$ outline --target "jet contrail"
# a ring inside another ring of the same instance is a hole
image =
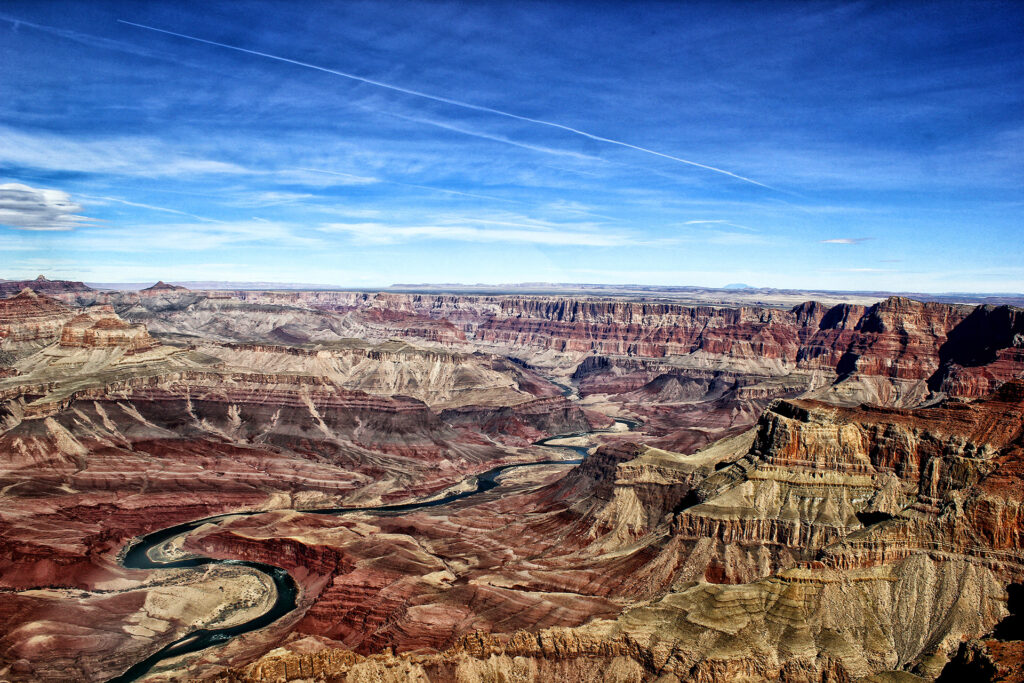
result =
[[[353,74],[283,57],[205,39],[123,20],[116,20],[120,23],[189,40],[266,58],[331,74],[397,92],[471,110],[483,112],[558,129],[593,140],[634,150],[728,176],[750,184],[777,191],[776,188],[726,170],[692,161],[621,141],[608,138],[557,123],[516,114],[480,105],[465,102],[402,87],[367,78]]]
[[[224,223],[224,221],[205,217],[175,209],[134,202],[113,197],[105,196],[97,196],[85,194],[79,194],[79,196],[91,199],[109,201],[129,206],[143,208],[155,211],[187,216],[206,222],[219,223]]]

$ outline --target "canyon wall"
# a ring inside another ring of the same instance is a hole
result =
[[[220,512],[253,512],[205,524],[168,551],[266,562],[289,568],[301,590],[297,609],[279,623],[190,656],[154,675],[235,680],[579,680],[851,680],[892,671],[934,680],[948,666],[993,660],[1006,650],[997,628],[1010,615],[1008,587],[1024,579],[1021,545],[1024,474],[1024,316],[1019,309],[923,303],[895,297],[870,306],[848,304],[734,308],[565,297],[473,296],[338,292],[202,293],[162,285],[132,294],[69,289],[52,297],[27,291],[0,302],[0,585],[10,600],[1,601],[0,675],[11,680],[103,679],[179,636],[234,614],[215,599],[219,587],[251,598],[232,600],[256,610],[250,577],[210,570],[128,572],[117,563],[118,552],[134,535]],[[590,452],[581,465],[552,464],[508,470],[478,496],[406,512],[318,514],[327,508],[400,503],[475,486],[474,477],[497,466],[579,456],[534,443],[555,434],[577,434],[558,443]],[[161,611],[176,580],[210,613]],[[637,420],[632,432],[610,429],[612,416]]]

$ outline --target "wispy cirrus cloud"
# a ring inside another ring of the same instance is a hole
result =
[[[360,185],[367,185],[381,183],[456,196],[519,204],[521,201],[499,197],[418,184],[385,179],[368,176],[361,176],[353,174],[322,169],[302,168],[296,170],[338,177],[345,179],[345,184]]]
[[[40,24],[5,14],[0,14],[0,21],[11,25],[12,30],[17,31],[25,28],[46,33],[78,43],[86,46],[121,52],[142,57],[151,57],[157,54],[152,50],[134,44],[44,24]],[[170,56],[161,54],[165,59]]]
[[[68,193],[59,190],[36,188],[17,183],[0,184],[0,224],[21,230],[38,231],[69,231],[83,224],[92,222],[94,219],[79,215],[84,208],[72,199]]]
[[[710,220],[693,220],[685,221],[682,225],[701,226],[707,225],[712,226],[724,226],[736,228],[753,232],[757,232],[757,229],[745,225],[722,219],[714,219]]]
[[[88,233],[76,238],[69,246],[82,250],[117,253],[152,253],[171,254],[181,252],[222,251],[229,248],[248,246],[269,246],[276,250],[322,248],[326,240],[308,234],[302,227],[289,223],[255,218],[251,220],[200,224],[191,223],[151,224],[139,227],[116,227]]]
[[[856,245],[872,239],[874,238],[866,237],[864,238],[837,238],[822,240],[818,243],[827,244]]]
[[[268,207],[300,204],[312,199],[316,199],[316,195],[308,193],[303,193],[276,190],[244,193],[228,202],[231,206],[248,207],[258,207],[263,208]]]
[[[582,161],[595,162],[606,162],[601,158],[593,155],[567,150],[517,141],[505,136],[493,134],[463,126],[457,125],[432,118],[399,114],[389,111],[388,114],[407,121],[428,125],[469,136],[492,141],[540,153],[566,157]]]
[[[29,251],[37,251],[41,248],[39,244],[32,242],[15,239],[0,237],[0,252]]]
[[[154,139],[138,137],[111,137],[100,139],[81,140],[64,135],[26,132],[7,127],[0,127],[0,165],[65,172],[97,173],[141,177],[188,176],[215,174],[245,174],[254,172],[232,163],[186,155],[164,142]]]
[[[513,243],[552,246],[602,247],[623,246],[637,243],[634,239],[626,235],[601,229],[591,224],[559,225],[527,218],[493,218],[475,219],[456,217],[448,217],[430,223],[418,224],[389,224],[378,222],[360,222],[332,223],[321,226],[318,230],[323,233],[347,235],[359,242],[369,244],[392,244],[417,240],[439,240],[484,243]]]

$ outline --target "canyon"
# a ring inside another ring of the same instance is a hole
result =
[[[898,297],[773,304],[678,301],[665,292],[643,295],[314,291],[197,291],[161,283],[139,291],[102,290],[46,279],[8,284],[0,311],[0,679],[110,681],[189,634],[229,628],[257,618],[278,598],[263,565],[283,569],[296,586],[294,608],[271,622],[199,650],[153,661],[137,680],[322,681],[846,681],[1019,680],[1021,592],[1024,581],[1024,308]],[[175,567],[128,568],[125,558],[136,538],[195,520],[200,523],[149,548],[148,557]],[[493,471],[493,488],[477,487]]]

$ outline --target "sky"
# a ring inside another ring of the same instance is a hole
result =
[[[371,288],[398,283],[482,283],[553,282],[717,286],[740,282],[760,287],[921,292],[1024,292],[1024,3],[484,2],[6,2],[0,4],[0,279],[46,277],[108,283],[205,280],[291,282]]]

